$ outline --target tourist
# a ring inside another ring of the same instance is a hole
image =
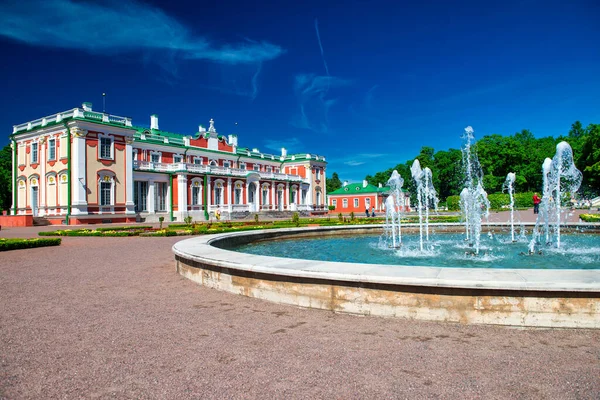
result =
[[[539,205],[541,202],[541,200],[536,192],[533,196],[534,214],[538,214],[539,212]]]
[[[369,216],[369,208],[367,207],[365,211],[367,219]]]
[[[373,206],[372,209],[371,217],[375,217],[376,216],[375,212],[375,208]]]
[[[215,213],[215,217],[217,221],[219,221],[221,216],[221,211],[220,207],[218,207]]]

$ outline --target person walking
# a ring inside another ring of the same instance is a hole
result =
[[[534,192],[533,199],[534,211],[533,209],[534,214],[538,214],[539,212],[539,205],[541,202],[541,200],[536,192],[535,194]]]

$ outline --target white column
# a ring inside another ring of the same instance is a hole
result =
[[[12,206],[9,215],[17,215],[18,197],[19,193],[16,184],[14,170],[17,165],[17,159],[15,156],[16,151],[13,151],[16,145],[18,151],[18,147],[15,141],[11,141],[11,145],[12,161],[10,173],[11,175],[13,196],[12,194],[11,199]],[[17,204],[13,203],[16,196],[17,198]],[[57,185],[58,187],[58,182]]]
[[[208,177],[207,180],[207,189],[206,187],[207,193],[207,199],[206,210],[210,212],[211,198],[212,194],[211,187],[211,177]]]
[[[272,181],[271,184],[271,208],[274,209],[275,209],[276,197],[276,190],[277,190],[275,181]]]
[[[133,138],[126,138],[125,165],[126,165],[125,172],[126,202],[125,200],[126,210],[126,214],[135,214],[135,206],[133,196],[134,191],[133,170],[133,150],[132,148]]]
[[[47,139],[43,139],[39,144],[38,154],[40,167],[39,192],[39,202],[38,215],[42,216],[46,215],[46,147]]]
[[[231,216],[233,200],[232,199],[232,185],[231,178],[228,178],[227,183],[227,187],[228,207],[228,211]]]
[[[75,127],[72,131],[72,138],[73,142],[71,148],[71,178],[72,200],[72,215],[78,215],[87,214],[87,195],[86,190],[87,186],[86,165],[86,145],[85,136],[88,132]],[[90,184],[97,185],[96,181],[90,183]],[[97,196],[101,196],[99,192]]]
[[[290,195],[289,190],[290,190],[289,186],[289,182],[286,182],[285,190],[285,194],[284,205],[288,204],[287,205],[287,209],[290,209]]]
[[[150,180],[148,183],[147,204],[147,212],[150,213],[155,213],[155,192],[156,194],[155,182]]]
[[[307,205],[309,205],[312,209],[313,201],[313,191],[314,187],[313,186],[313,182],[311,181],[309,185],[309,187],[307,195]]]
[[[187,176],[182,174],[177,176],[178,190],[178,211],[180,215],[180,221],[183,221],[184,218],[187,217],[188,204],[187,193]]]

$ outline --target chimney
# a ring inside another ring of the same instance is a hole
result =
[[[150,128],[152,129],[159,130],[158,119],[158,115],[154,114],[152,115],[151,116],[151,124]]]
[[[366,188],[368,184],[367,180],[363,180],[363,188]]]
[[[232,134],[228,135],[228,141],[229,145],[236,146],[237,146],[238,142],[237,141],[237,136],[235,135],[230,135]]]
[[[84,102],[82,105],[82,109],[83,107],[84,111],[91,112],[92,110],[92,103],[90,102]]]
[[[201,125],[199,125],[199,133],[206,133],[206,128],[205,128]]]
[[[343,182],[343,187],[346,187],[348,185],[348,181],[347,180]]]
[[[285,158],[287,155],[287,150],[285,148],[281,148],[281,156]]]
[[[382,188],[382,183],[379,183],[378,186],[380,188]]]

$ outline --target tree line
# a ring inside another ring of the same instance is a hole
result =
[[[542,165],[545,158],[552,158],[556,151],[556,145],[562,141],[568,142],[573,149],[575,164],[583,174],[583,181],[579,191],[580,195],[585,198],[590,198],[600,194],[600,124],[591,124],[584,128],[580,122],[576,120],[567,135],[562,135],[557,138],[551,137],[535,138],[531,131],[525,129],[510,136],[495,134],[487,135],[478,140],[473,147],[478,156],[483,173],[483,182],[485,189],[489,194],[502,192],[502,186],[509,171],[516,174],[515,188],[516,192],[533,192],[542,190]],[[410,168],[415,159],[419,159],[422,168],[429,167],[433,175],[433,182],[439,198],[443,203],[448,196],[459,195],[462,189],[465,175],[462,165],[462,153],[460,149],[454,149],[435,151],[433,147],[424,146],[416,157],[398,165],[365,177],[368,182],[375,185],[386,184],[393,171],[397,170],[404,179],[404,188],[412,194],[417,191],[411,176]],[[342,186],[338,174],[334,172],[327,182],[327,192],[333,191]]]

